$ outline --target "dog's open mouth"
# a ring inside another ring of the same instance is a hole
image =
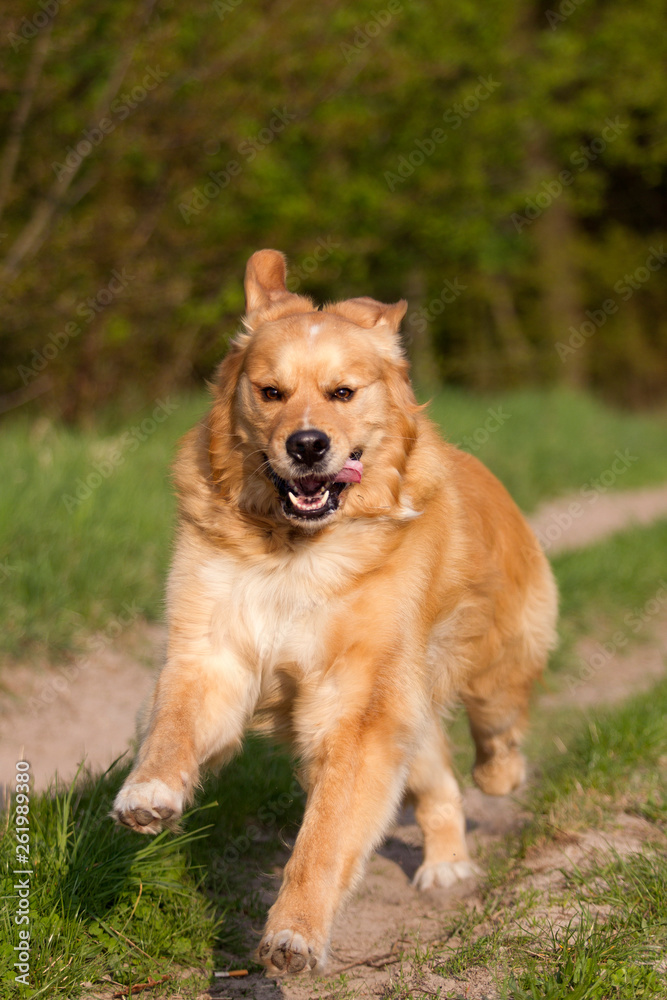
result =
[[[362,453],[358,451],[352,453],[341,470],[335,476],[312,473],[302,477],[286,480],[278,475],[264,456],[266,473],[278,491],[284,513],[289,517],[303,519],[312,519],[324,517],[334,512],[338,507],[341,494],[350,484],[361,481],[363,468],[360,458]]]

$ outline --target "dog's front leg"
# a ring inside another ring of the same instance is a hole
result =
[[[406,704],[409,698],[400,698],[386,690],[326,728],[308,770],[309,792],[304,819],[291,858],[286,866],[279,896],[270,911],[258,955],[271,975],[323,967],[333,918],[346,892],[352,887],[373,847],[381,840],[400,802],[405,785],[416,727],[410,724]]]
[[[159,676],[147,725],[134,767],[117,796],[111,813],[118,821],[139,832],[156,833],[164,826],[174,826],[188,803],[192,800],[201,764],[230,755],[240,742],[245,724],[257,695],[257,680],[231,653],[185,659],[182,654],[170,658]]]

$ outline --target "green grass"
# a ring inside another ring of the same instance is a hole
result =
[[[590,866],[585,873],[586,881],[595,880],[596,890],[579,896],[577,913],[564,928],[551,927],[547,936],[542,928],[528,943],[539,951],[529,950],[519,941],[517,947],[526,949],[525,969],[510,976],[502,992],[510,1000],[634,1000],[665,995],[665,979],[656,968],[667,940],[664,903],[664,895],[667,890],[667,860],[659,855],[645,856],[636,854],[617,862],[616,866]],[[590,910],[601,905],[612,906],[612,913],[602,919],[595,919]],[[643,890],[640,898],[627,898],[627,887]],[[662,900],[656,898],[656,891],[663,894]]]
[[[214,968],[245,963],[266,913],[256,888],[258,872],[269,869],[284,839],[295,834],[304,802],[287,757],[254,737],[235,761],[206,784],[200,798],[201,808],[185,819],[185,835],[146,839],[112,826],[107,814],[125,767],[81,787],[33,797],[31,808],[32,911],[31,974],[34,992],[19,991],[6,971],[3,996],[85,997],[83,982],[98,981],[105,974],[123,984],[189,972],[200,989]],[[578,997],[582,1000],[659,996],[656,956],[667,944],[667,854],[650,849],[638,856],[604,858],[569,872],[566,884],[551,902],[559,914],[569,914],[565,922],[531,918],[531,910],[546,903],[544,893],[521,889],[527,853],[549,843],[553,831],[576,831],[605,816],[612,827],[617,808],[645,817],[658,833],[667,829],[665,750],[667,743],[667,682],[616,710],[596,713],[584,724],[570,720],[566,755],[549,755],[547,742],[542,747],[542,771],[528,802],[534,818],[523,835],[509,844],[508,853],[491,871],[482,889],[483,905],[453,918],[443,929],[450,942],[446,952],[426,948],[420,957],[404,952],[414,970],[402,977],[402,998],[423,996],[413,982],[415,968],[465,981],[469,970],[481,965],[496,969],[505,996],[514,1000]],[[15,937],[13,878],[4,876],[3,939],[7,971]],[[15,860],[12,832],[0,841],[3,868],[11,871]],[[176,977],[165,989],[167,995],[179,987]],[[345,995],[328,986],[331,998]]]
[[[567,922],[538,921],[532,938],[516,934],[511,946],[515,970],[505,983],[506,996],[519,1000],[557,1000],[574,997],[583,1000],[601,1000],[667,996],[664,974],[656,969],[667,948],[667,682],[663,681],[647,694],[636,697],[613,711],[594,712],[585,725],[570,726],[567,754],[543,754],[541,774],[529,801],[535,817],[514,847],[518,867],[527,851],[548,843],[553,834],[600,826],[602,816],[611,834],[618,810],[641,816],[653,825],[653,841],[642,851],[621,857],[613,851],[566,872],[566,884],[553,901],[555,909],[572,914]]]
[[[30,989],[16,982],[13,965],[21,927],[12,922],[19,910],[14,869],[26,867],[21,856],[17,861],[14,811],[5,818],[7,832],[0,843],[2,867],[2,997],[80,996],[82,983],[110,975],[117,982],[128,984],[196,965],[205,972],[215,928],[213,909],[199,887],[202,874],[190,866],[190,849],[199,833],[192,831],[173,838],[165,833],[146,840],[114,827],[108,816],[112,799],[127,768],[116,768],[107,775],[31,797],[29,816],[30,882]],[[201,812],[197,817],[199,827],[204,825]]]
[[[124,985],[172,975],[166,994],[178,990],[180,973],[192,975],[193,996],[203,988],[213,969],[235,967],[229,956],[245,960],[253,942],[252,928],[262,925],[266,910],[252,882],[276,857],[284,838],[295,833],[303,807],[303,797],[293,778],[289,759],[260,739],[250,738],[240,756],[221,774],[206,781],[198,807],[183,819],[184,833],[142,837],[114,826],[108,815],[115,795],[129,767],[116,765],[106,775],[30,797],[31,932],[29,989],[14,983],[13,950],[19,939],[13,920],[18,903],[13,872],[16,868],[15,814],[13,809],[4,816],[0,860],[3,901],[0,988],[2,997],[72,997],[87,996],[83,982],[99,981],[104,974]]]
[[[16,655],[47,653],[51,657],[82,644],[86,636],[118,619],[122,622],[139,617],[153,620],[161,616],[164,583],[170,552],[174,505],[169,478],[176,442],[206,408],[204,398],[179,400],[178,408],[142,442],[127,434],[152,414],[153,406],[141,411],[125,428],[107,426],[102,430],[75,430],[41,421],[31,425],[24,421],[6,422],[0,432],[0,462],[5,476],[0,498],[0,620],[3,651]],[[99,476],[100,484],[88,493],[85,487],[90,476]]]
[[[579,551],[566,553],[556,557],[552,561],[559,584],[561,614],[572,622],[579,621],[583,632],[602,623],[610,627],[616,622],[629,631],[640,633],[653,620],[667,612],[667,519],[646,527],[626,530]]]
[[[0,512],[0,653],[25,657],[43,654],[53,658],[83,646],[88,634],[137,615],[153,621],[160,618],[173,529],[174,504],[168,475],[178,439],[205,412],[207,397],[177,399],[177,408],[141,442],[130,433],[152,414],[153,406],[147,407],[122,426],[103,413],[94,429],[71,429],[41,419],[32,424],[23,419],[5,419],[0,430],[0,464],[4,472]],[[501,477],[523,508],[530,509],[542,499],[595,482],[613,462],[615,452],[629,450],[637,459],[615,483],[616,489],[667,481],[667,415],[618,414],[591,398],[562,390],[538,393],[526,390],[486,398],[448,389],[438,393],[430,408],[448,440],[465,443]],[[490,433],[483,429],[491,411],[503,414],[500,428]],[[88,492],[85,485],[91,475],[99,477],[99,484]]]
[[[448,388],[434,396],[429,413],[440,424],[447,439],[473,452],[500,478],[523,510],[530,511],[542,500],[566,493],[580,494],[586,488],[606,493],[609,472],[618,452],[629,457],[627,470],[615,477],[614,490],[667,482],[667,412],[650,415],[614,411],[590,396],[561,389],[549,390],[521,390],[482,398]]]
[[[637,642],[649,642],[656,624],[667,617],[667,519],[645,528],[632,528],[583,549],[562,554],[553,558],[552,563],[560,592],[560,625],[561,645],[552,659],[551,668],[560,671],[579,671],[583,665],[575,660],[574,643],[586,635],[595,635],[600,642],[596,650],[601,663],[611,655],[621,654]]]
[[[556,727],[552,720],[545,734],[534,733],[530,755],[541,761],[540,774],[530,803],[538,817],[524,834],[524,844],[532,843],[547,823],[557,826],[575,823],[579,826],[599,815],[600,804],[612,802],[655,822],[667,822],[667,681],[663,681],[647,693],[631,699],[613,711],[590,713],[582,725],[582,718],[572,713]],[[555,753],[548,747],[556,734],[567,748],[567,753]]]
[[[620,857],[612,852],[566,874],[566,888],[548,899],[543,891],[521,890],[521,872],[504,876],[505,881],[489,887],[476,910],[461,910],[447,929],[447,950],[428,948],[402,956],[404,962],[383,994],[386,1000],[421,1000],[425,995],[462,1000],[469,996],[468,986],[480,969],[490,972],[495,994],[507,1000],[637,1000],[667,997],[667,983],[659,967],[667,945],[667,855],[653,849]],[[554,916],[531,916],[536,907],[548,905]],[[343,1000],[345,990],[327,990],[329,1000]],[[432,977],[427,991],[422,987],[425,972]],[[453,980],[457,983],[454,992],[444,982]],[[508,896],[508,877],[513,895]],[[438,979],[443,980],[438,994]]]

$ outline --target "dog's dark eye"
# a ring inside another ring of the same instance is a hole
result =
[[[347,400],[351,398],[354,393],[354,390],[348,387],[340,387],[334,391],[332,395],[335,398],[343,400]]]
[[[261,388],[261,393],[264,398],[268,400],[277,400],[281,399],[281,394],[279,390],[275,387],[271,386]]]

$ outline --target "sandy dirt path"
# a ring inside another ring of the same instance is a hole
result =
[[[590,545],[616,532],[638,525],[646,525],[667,516],[667,484],[658,487],[604,494],[594,493],[587,495],[579,493],[549,501],[541,505],[529,519],[544,549],[549,556],[565,551]]]
[[[115,645],[110,645],[90,658],[83,657],[57,667],[48,664],[14,667],[11,672],[3,671],[0,695],[0,784],[9,785],[16,761],[28,759],[36,789],[46,788],[57,772],[60,780],[68,781],[75,776],[79,763],[84,759],[91,770],[101,771],[127,750],[134,735],[138,708],[151,691],[156,672],[162,661],[167,631],[163,627],[141,623],[124,633]]]

